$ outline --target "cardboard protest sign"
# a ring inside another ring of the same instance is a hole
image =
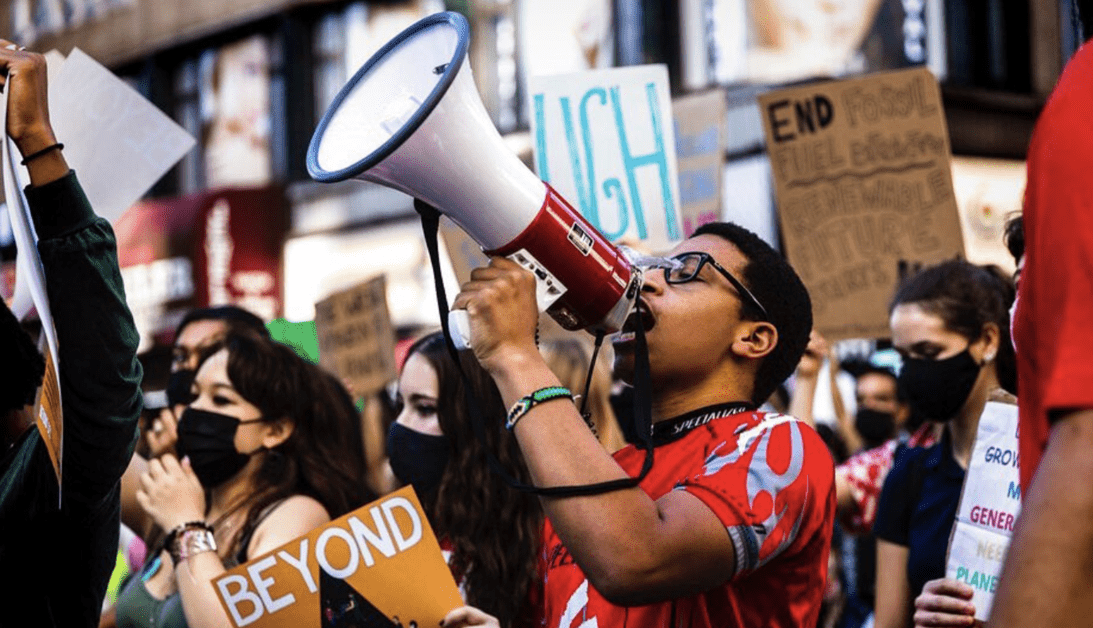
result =
[[[354,626],[376,628],[437,625],[450,610],[464,604],[420,504],[411,487],[406,487],[229,571],[213,580],[214,588],[234,628]]]
[[[561,75],[530,77],[529,83],[535,163],[539,176],[567,199],[606,239],[640,242],[652,251],[661,252],[683,237],[675,143],[667,69],[663,66],[634,66]]]
[[[334,294],[315,304],[315,321],[320,353],[320,364],[350,382],[357,396],[362,396],[381,388],[397,376],[394,360],[394,333],[387,304],[385,276],[380,275],[344,291]]]
[[[972,457],[967,471],[948,553],[946,576],[971,586],[975,591],[972,601],[976,609],[976,618],[985,621],[989,614],[1014,526],[1021,507],[1021,491],[1019,482],[1018,419],[1017,405],[989,401],[981,415]]]
[[[858,337],[886,337],[889,333],[886,307],[901,277],[922,267],[964,254],[959,217],[952,183],[949,139],[937,81],[926,68],[918,68],[849,80],[820,83],[767,93],[759,97],[786,253],[811,294],[816,329],[830,340]]]
[[[680,198],[683,237],[689,237],[700,225],[720,220],[722,212],[721,198],[725,157],[726,117],[727,106],[724,93],[718,89],[707,93],[679,98],[673,101],[673,108],[680,186]]]
[[[0,164],[9,217],[18,252],[16,293],[21,289],[36,310],[42,325],[46,371],[35,402],[34,413],[38,429],[45,444],[60,488],[62,485],[63,420],[58,368],[58,339],[52,318],[44,271],[37,247],[38,239],[23,190],[29,181],[22,167],[17,166],[17,149],[7,136],[3,135],[0,141]],[[0,129],[6,129],[8,97],[5,93],[0,99]],[[29,308],[13,309],[17,317],[24,315]]]
[[[196,144],[194,138],[162,111],[106,68],[79,49],[74,49],[56,72],[56,78],[49,89],[51,118],[57,137],[66,142],[65,156],[71,167],[79,173],[81,184],[96,213],[113,223]]]

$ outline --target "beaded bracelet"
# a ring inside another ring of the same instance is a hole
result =
[[[559,386],[552,386],[543,388],[523,397],[516,402],[508,412],[505,428],[512,430],[518,421],[529,412],[532,408],[541,403],[557,399],[573,399],[572,394],[567,388]]]

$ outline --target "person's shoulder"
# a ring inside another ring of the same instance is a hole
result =
[[[752,411],[742,418],[743,423],[736,426],[734,430],[739,448],[748,448],[757,437],[766,436],[778,442],[788,442],[791,459],[801,459],[808,465],[818,464],[822,467],[831,469],[833,478],[834,462],[828,447],[818,432],[809,424],[789,414],[774,412]]]
[[[307,495],[297,494],[288,497],[272,508],[268,515],[267,520],[271,519],[288,517],[318,521],[322,523],[330,521],[330,516],[326,509],[316,498]]]
[[[307,495],[297,494],[289,497],[270,507],[256,528],[251,545],[253,551],[248,552],[248,556],[257,556],[271,550],[331,521],[330,515],[319,501]]]

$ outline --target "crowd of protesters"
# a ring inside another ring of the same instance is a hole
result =
[[[1088,431],[1085,366],[1048,377],[1041,368],[1075,363],[1075,354],[1058,355],[1035,322],[1052,296],[1049,257],[1062,228],[1052,215],[1049,166],[1030,160],[1029,225],[1019,216],[1008,222],[1005,236],[1019,275],[955,259],[906,276],[889,302],[890,340],[845,360],[813,328],[809,293],[784,257],[754,234],[732,223],[709,223],[646,268],[638,306],[611,344],[613,375],[583,337],[539,339],[534,276],[502,257],[473,272],[452,306],[468,312],[473,350],[457,353],[435,329],[414,329],[392,385],[358,400],[337,377],[272,339],[259,318],[233,305],[194,310],[178,326],[164,395],[143,390],[136,332],[124,299],[112,230],[88,205],[48,121],[44,58],[0,39],[0,66],[7,70],[8,131],[31,175],[28,191],[60,349],[64,411],[63,490],[58,487],[50,454],[28,411],[47,366],[34,341],[6,306],[0,309],[0,349],[13,370],[0,394],[0,530],[3,624],[62,626],[225,626],[230,622],[211,580],[401,486],[413,486],[465,603],[442,621],[442,626],[568,627],[581,618],[602,626],[924,627],[975,623],[970,587],[946,577],[946,555],[981,415],[989,402],[1018,404],[1018,371],[1035,416],[1022,413],[1022,464],[1023,486],[1036,488],[1029,518],[1063,507],[1079,541],[1091,537],[1077,520],[1085,503],[1066,504],[1025,464],[1044,451],[1045,472],[1058,481]],[[1022,625],[1028,578],[1044,569],[1033,557],[1046,532],[1019,523],[1015,553],[999,593],[1000,625]],[[1067,87],[1092,75],[1089,46],[1079,51],[1048,110],[1064,118],[1089,100],[1089,90]],[[1037,134],[1037,159],[1050,164],[1054,126],[1044,126]],[[1048,544],[1073,574],[1082,567],[1064,552],[1089,546]],[[1025,272],[1017,318],[1019,350],[1011,338],[1017,279]],[[1061,334],[1093,317],[1074,305]],[[1093,208],[1085,183],[1070,192],[1077,208]],[[1071,612],[1091,606],[1081,592],[1063,605]],[[1063,247],[1075,259],[1087,254],[1089,240]],[[822,417],[816,410],[820,390],[831,400]]]

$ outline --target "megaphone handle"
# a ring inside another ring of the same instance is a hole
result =
[[[453,343],[458,351],[467,350],[472,348],[471,342],[470,325],[469,317],[467,311],[463,309],[449,310],[447,317],[450,335]]]

